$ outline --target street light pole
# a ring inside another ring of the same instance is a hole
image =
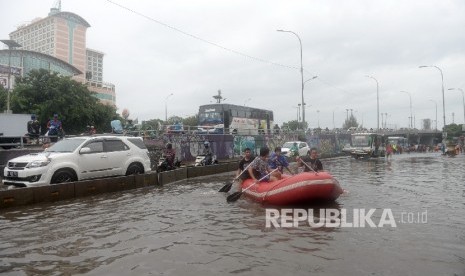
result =
[[[168,98],[172,96],[174,94],[172,93],[168,95],[165,99],[165,124],[167,121],[167,102]]]
[[[372,76],[367,76],[369,75],[365,76],[369,78],[374,79],[377,85],[376,87],[377,87],[377,116],[377,131],[379,131],[379,84],[377,79]]]
[[[442,94],[443,112],[443,125],[444,123],[443,132],[443,138],[447,138],[445,137],[446,133],[445,129],[446,125],[445,108],[444,85],[444,81],[443,74],[442,70],[438,67],[437,66],[433,66],[427,65],[429,66],[423,65],[418,67],[420,68],[433,67],[439,70],[441,75],[442,87]]]
[[[10,107],[10,95],[12,87],[11,86],[11,50],[17,47],[21,47],[23,46],[13,40],[0,40],[2,42],[6,45],[8,46],[9,57],[8,60],[8,74],[7,93],[7,108],[6,113],[12,113]]]
[[[460,88],[450,88],[447,90],[459,90],[462,94],[463,107],[464,113],[464,127],[465,125],[465,97],[464,93],[465,94],[463,90]]]
[[[411,94],[409,92],[405,91],[401,91],[399,92],[406,93],[407,93],[409,97],[410,103],[410,128],[413,128],[413,124],[412,122],[413,118],[412,111],[412,101]]]
[[[319,116],[320,111],[318,110],[317,111],[318,126],[319,130],[320,129],[320,125]]]
[[[431,102],[435,103],[435,112],[436,110],[435,115],[436,113],[435,118],[435,129],[437,132],[437,105],[436,101],[430,99],[429,101],[433,101]]]
[[[305,111],[304,92],[304,84],[303,65],[303,56],[302,43],[300,38],[295,32],[286,30],[276,30],[279,32],[286,32],[294,34],[298,39],[299,40],[300,48],[300,55],[301,69],[300,67],[301,75],[301,96],[302,114],[302,122],[305,127]]]

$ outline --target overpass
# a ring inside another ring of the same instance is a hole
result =
[[[394,136],[404,137],[408,139],[408,144],[413,144],[434,145],[442,141],[442,132],[438,130],[429,130],[407,129],[403,129],[401,130],[383,130],[379,132],[383,134],[388,137],[396,137]]]

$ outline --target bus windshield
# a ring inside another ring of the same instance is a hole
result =
[[[223,123],[222,120],[220,112],[212,111],[208,112],[206,111],[202,113],[199,113],[199,124],[202,125],[214,125]]]
[[[352,136],[352,146],[359,147],[367,147],[371,146],[371,137],[367,135],[356,135]]]

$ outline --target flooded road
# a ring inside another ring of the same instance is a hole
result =
[[[241,275],[465,275],[465,155],[450,158],[434,153],[395,155],[391,161],[381,160],[357,161],[346,157],[322,160],[325,168],[337,178],[346,192],[333,204],[297,207],[302,208],[347,210],[348,214],[360,210],[377,209],[371,218],[378,226],[383,210],[390,210],[395,218],[395,227],[388,224],[381,227],[312,227],[305,223],[289,228],[266,228],[266,207],[252,202],[244,197],[232,204],[226,203],[226,195],[216,191],[233,178],[231,173],[192,179],[158,188],[142,189],[78,199],[51,204],[44,204],[0,211],[0,274],[6,275],[221,275],[229,273]]]

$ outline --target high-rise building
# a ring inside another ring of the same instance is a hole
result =
[[[70,12],[62,12],[59,4],[58,8],[52,8],[47,17],[34,19],[31,23],[19,26],[16,31],[10,32],[10,39],[15,41],[22,46],[20,49],[39,52],[50,55],[71,64],[83,73],[72,77],[77,81],[87,84],[90,90],[96,93],[96,97],[104,103],[115,105],[115,85],[103,82],[103,53],[86,48],[86,30],[91,26],[88,22],[78,15]]]

